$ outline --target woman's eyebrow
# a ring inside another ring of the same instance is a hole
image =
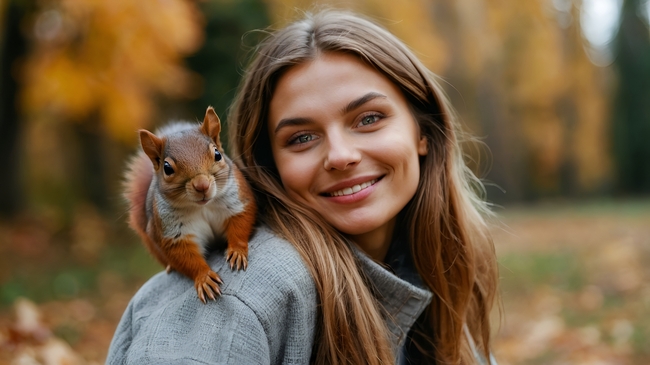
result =
[[[370,92],[352,101],[342,110],[343,114],[345,114],[353,110],[374,99],[379,98],[387,98],[386,96],[380,93],[376,92]]]
[[[310,119],[301,117],[296,117],[298,118],[285,118],[281,120],[280,121],[276,127],[274,131],[275,135],[282,128],[290,126],[299,126],[308,124],[312,121]]]

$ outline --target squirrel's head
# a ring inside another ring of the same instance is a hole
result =
[[[215,197],[226,183],[229,175],[229,167],[224,156],[219,137],[221,126],[219,118],[212,107],[208,107],[203,122],[200,126],[187,123],[173,124],[157,135],[145,130],[139,130],[142,149],[152,162],[155,172],[154,177],[163,196],[176,205],[203,205]]]

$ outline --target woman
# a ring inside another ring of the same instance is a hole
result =
[[[482,186],[464,165],[458,139],[459,129],[435,78],[397,38],[374,23],[347,13],[327,11],[310,16],[270,35],[259,47],[228,117],[234,153],[257,194],[263,226],[251,240],[249,270],[224,276],[223,295],[214,303],[201,307],[180,276],[160,274],[147,283],[130,304],[111,345],[108,363],[170,361],[182,358],[211,363],[311,363],[326,364],[452,363],[473,364],[489,357],[490,332],[489,313],[495,298],[497,277],[494,251],[483,216],[488,211],[473,190]],[[223,272],[223,257],[216,254],[210,259],[214,269]]]

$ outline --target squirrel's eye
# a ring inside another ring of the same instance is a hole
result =
[[[214,158],[215,156],[215,161],[219,162],[222,158],[222,156],[219,151],[216,148],[214,149],[215,153]]]
[[[164,164],[163,169],[165,174],[168,175],[168,176],[173,174],[174,172],[174,170],[169,163],[170,162],[165,161]]]

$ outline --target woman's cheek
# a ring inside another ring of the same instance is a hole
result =
[[[313,170],[313,162],[308,158],[293,156],[285,156],[281,163],[278,166],[278,170],[284,187],[287,192],[294,197],[302,195],[309,190],[309,184],[312,180]]]

